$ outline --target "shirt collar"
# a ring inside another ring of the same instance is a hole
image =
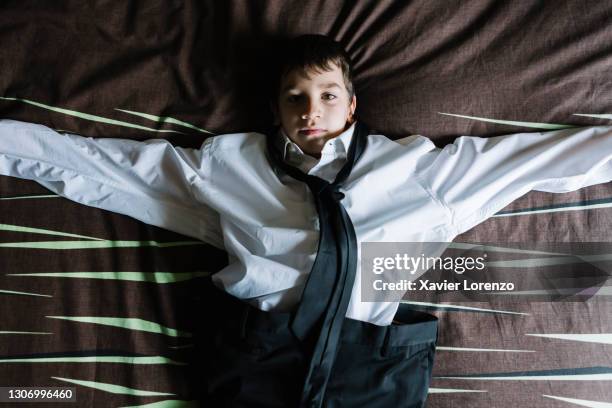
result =
[[[279,130],[276,140],[276,145],[280,152],[282,152],[282,157],[285,162],[291,160],[292,156],[297,156],[303,158],[307,157],[312,159],[312,157],[305,154],[300,147],[289,138],[281,127]],[[335,143],[341,150],[338,153],[345,155],[347,154],[354,131],[355,122],[344,131],[336,137],[329,140],[325,145],[321,154],[325,154],[328,147],[329,142]]]

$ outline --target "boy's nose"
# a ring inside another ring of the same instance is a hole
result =
[[[319,105],[315,103],[309,101],[305,107],[305,110],[304,110],[302,115],[301,116],[302,119],[308,119],[321,116],[321,111]]]

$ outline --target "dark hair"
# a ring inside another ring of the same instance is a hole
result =
[[[350,57],[340,43],[327,36],[319,34],[307,34],[292,38],[283,45],[283,49],[279,57],[277,73],[275,81],[274,94],[270,96],[274,102],[277,100],[280,90],[280,85],[283,77],[289,72],[295,69],[299,69],[319,71],[331,71],[334,64],[341,68],[343,76],[344,82],[349,94],[349,99],[353,98],[354,92],[352,67]]]

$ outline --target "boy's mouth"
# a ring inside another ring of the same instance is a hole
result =
[[[301,135],[308,136],[312,136],[324,133],[325,131],[325,129],[315,128],[305,128],[301,129],[297,132]]]

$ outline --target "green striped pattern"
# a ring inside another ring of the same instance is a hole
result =
[[[117,280],[122,281],[149,282],[161,284],[179,282],[210,276],[210,272],[199,272],[111,272],[58,272],[36,273],[5,274],[9,276],[50,277],[59,278],[89,279]]]
[[[57,377],[50,377],[53,379],[64,382],[78,385],[84,387],[95,389],[114,394],[137,396],[170,396],[175,394],[171,393],[141,390],[108,383],[99,382]]]
[[[128,122],[91,114],[70,109],[63,108],[46,104],[28,99],[13,97],[0,97],[0,100],[20,102],[58,113],[79,118],[85,120],[123,127],[127,127],[150,132],[169,133],[177,133],[182,134],[182,132],[174,130],[152,128]],[[160,116],[122,109],[114,109],[119,111],[147,119],[153,121],[159,125],[168,124],[172,124],[209,134],[213,133],[184,121],[169,117]]]
[[[168,123],[173,124],[195,130],[204,133],[213,134],[213,133],[201,128],[195,126],[189,123],[170,117],[163,117],[155,115],[133,111],[121,109],[115,109],[118,111],[137,116],[142,117],[146,119],[154,121],[157,123]]]
[[[48,318],[55,319],[59,319],[83,323],[88,323],[118,327],[131,330],[161,334],[172,337],[191,337],[191,333],[184,332],[163,326],[157,323],[141,319],[135,318],[107,317],[85,316],[45,316]]]
[[[0,97],[1,100],[14,101],[22,102],[28,104],[41,108],[55,112],[65,114],[65,115],[77,117],[81,119],[112,125],[132,128],[149,132],[170,133],[183,133],[178,131],[172,130],[155,129],[131,123],[91,114],[69,109],[61,108],[26,99],[10,97]]]
[[[488,118],[456,114],[437,112],[442,115],[450,116],[484,122],[522,127],[552,130],[571,128],[576,127],[572,125],[531,122],[521,121],[505,120]]]
[[[51,194],[48,195],[35,195],[27,196],[7,197],[0,197],[0,201],[17,200],[31,199],[50,198],[59,198],[61,197],[59,195]]]
[[[175,400],[164,400],[159,402],[150,403],[142,405],[135,405],[120,407],[123,408],[206,408],[201,406],[197,401]]]
[[[87,356],[83,357],[52,357],[30,358],[22,358],[0,359],[0,363],[114,363],[136,365],[164,365],[168,364],[173,365],[186,365],[185,363],[174,361],[168,358],[160,356],[137,357],[131,356]]]
[[[154,241],[123,241],[101,240],[99,241],[51,241],[0,243],[0,248],[44,249],[57,250],[88,249],[132,248],[139,247],[149,247],[166,248],[188,246],[200,246],[205,244],[199,241],[160,242]]]
[[[605,402],[589,400],[572,398],[568,398],[559,396],[547,395],[543,394],[543,398],[544,397],[564,402],[572,404],[575,406],[591,408],[612,408],[612,402]]]
[[[35,296],[44,297],[53,297],[50,295],[36,293],[19,291],[7,290],[0,290],[0,294],[15,295]]]

